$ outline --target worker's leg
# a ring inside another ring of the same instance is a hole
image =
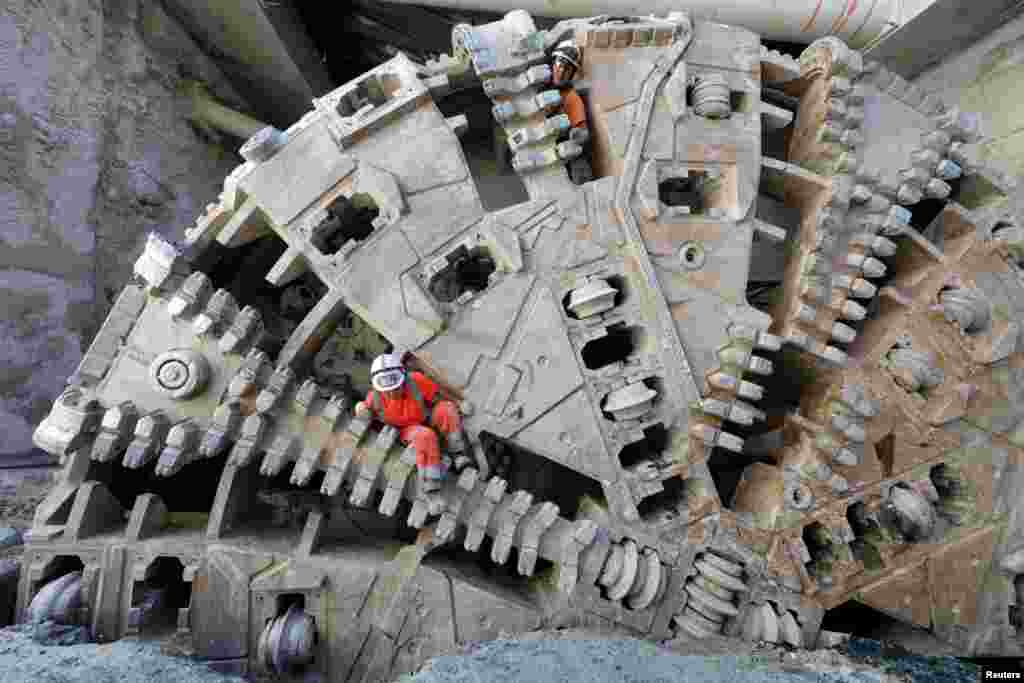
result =
[[[402,441],[413,446],[416,453],[417,468],[421,487],[424,492],[433,492],[439,490],[446,473],[446,468],[441,456],[437,434],[430,427],[415,425],[401,429],[400,436]]]
[[[445,435],[446,450],[453,458],[455,472],[460,471],[473,462],[466,452],[466,446],[462,426],[462,419],[457,405],[453,401],[443,400],[435,404],[432,414],[432,425]]]
[[[458,408],[454,402],[446,400],[442,400],[435,405],[432,411],[431,424],[443,434],[445,435],[450,442],[454,438],[459,439],[461,444],[462,420]],[[452,448],[452,444],[449,443],[449,450],[454,451],[461,451],[462,448]]]
[[[585,149],[584,154],[569,161],[567,165],[567,170],[571,181],[578,186],[593,180],[593,171]]]

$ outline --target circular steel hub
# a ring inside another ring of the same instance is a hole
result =
[[[187,365],[179,360],[173,359],[162,364],[157,373],[158,381],[163,388],[170,390],[180,389],[187,382],[189,374]]]
[[[150,365],[150,378],[151,386],[158,391],[176,400],[191,398],[203,390],[211,374],[208,362],[202,354],[190,349],[173,349],[157,356]]]

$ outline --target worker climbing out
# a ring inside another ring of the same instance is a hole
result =
[[[583,53],[573,40],[567,40],[559,43],[552,53],[552,84],[560,90],[563,109],[569,119],[570,125],[568,140],[577,144],[584,148],[585,152],[568,163],[568,170],[570,177],[575,184],[581,184],[593,180],[593,172],[586,154],[586,146],[590,138],[587,120],[586,104],[572,84],[572,80],[581,67]]]
[[[434,505],[449,465],[442,456],[438,430],[444,438],[448,452],[455,457],[454,468],[461,469],[470,461],[464,453],[465,443],[463,438],[461,416],[455,402],[442,398],[439,386],[424,374],[406,369],[402,353],[391,353],[378,356],[371,365],[371,388],[365,400],[354,406],[357,417],[372,417],[399,430],[399,438],[404,444],[412,445],[415,450],[420,489]]]

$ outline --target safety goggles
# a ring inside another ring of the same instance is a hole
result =
[[[387,369],[376,372],[373,376],[372,379],[374,385],[378,390],[387,391],[400,387],[404,381],[405,373],[404,369]]]

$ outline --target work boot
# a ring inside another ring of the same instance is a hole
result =
[[[453,473],[458,474],[468,466],[474,464],[474,462],[467,452],[466,441],[461,430],[447,435],[446,438],[446,460],[450,460],[450,469]]]
[[[466,442],[462,431],[460,430],[445,435],[445,451],[448,453],[453,455],[465,452],[466,448]]]
[[[593,180],[594,178],[592,167],[588,159],[581,156],[570,160],[567,166],[567,169],[571,182],[577,185],[581,185]]]
[[[429,516],[435,516],[440,515],[443,511],[445,506],[443,497],[440,494],[442,484],[441,480],[425,476],[425,472],[421,471],[419,474],[419,495],[426,505]]]
[[[441,488],[441,482],[442,480],[426,476],[426,475],[422,470],[419,474],[419,491],[425,494],[438,492]]]

